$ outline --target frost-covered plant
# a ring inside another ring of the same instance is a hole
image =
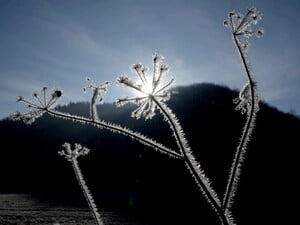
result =
[[[164,82],[168,68],[163,62],[163,57],[156,53],[153,57],[153,70],[152,75],[148,74],[148,70],[142,64],[134,64],[132,68],[138,76],[139,80],[135,81],[124,75],[120,76],[117,81],[121,84],[135,91],[136,96],[119,98],[116,102],[117,107],[130,102],[137,104],[137,108],[132,112],[131,116],[138,119],[140,118],[151,119],[159,111],[168,123],[175,139],[177,144],[178,150],[173,150],[154,140],[120,125],[105,121],[100,118],[97,109],[97,99],[102,103],[103,97],[103,93],[107,91],[108,82],[98,85],[89,78],[88,80],[89,84],[84,90],[91,89],[93,93],[90,105],[90,118],[87,118],[58,111],[52,107],[56,101],[63,93],[59,90],[55,90],[52,94],[50,100],[46,96],[47,88],[43,88],[43,99],[34,93],[35,102],[29,101],[19,96],[18,101],[26,104],[29,108],[29,112],[24,114],[18,112],[11,117],[15,120],[22,120],[29,124],[35,121],[35,119],[46,113],[56,117],[70,120],[86,125],[91,125],[127,136],[153,149],[172,157],[183,160],[199,188],[217,214],[223,225],[234,225],[232,216],[230,212],[230,207],[234,200],[234,195],[238,183],[241,164],[255,124],[256,115],[259,109],[259,100],[254,79],[247,58],[247,50],[249,46],[248,38],[254,34],[259,37],[263,34],[263,29],[253,30],[250,27],[261,19],[260,13],[254,8],[250,8],[245,16],[239,13],[229,12],[228,19],[224,23],[232,33],[233,41],[238,51],[247,76],[247,82],[241,90],[238,98],[233,100],[236,105],[235,109],[248,116],[237,149],[232,165],[224,198],[222,202],[211,186],[209,179],[205,176],[199,162],[195,159],[187,141],[183,130],[176,116],[166,103],[171,97],[171,86],[175,78],[171,78],[168,82]],[[88,190],[83,179],[80,169],[76,160],[78,156],[85,154],[86,150],[79,145],[75,145],[75,150],[71,150],[70,144],[66,143],[63,150],[59,153],[73,163],[74,170],[80,184],[84,192],[84,187]],[[85,193],[86,198],[89,202],[89,196]]]
[[[230,223],[222,211],[220,201],[216,193],[211,186],[209,181],[206,177],[203,170],[202,170],[199,161],[198,163],[193,155],[185,136],[184,132],[177,118],[170,108],[165,103],[171,96],[170,86],[174,80],[173,78],[165,85],[161,84],[162,80],[162,77],[168,69],[167,65],[161,64],[163,57],[155,52],[153,59],[153,74],[151,75],[147,74],[145,67],[140,64],[134,64],[133,67],[140,79],[142,83],[137,83],[131,80],[126,76],[121,76],[117,81],[127,87],[138,91],[137,94],[139,96],[132,98],[128,98],[128,97],[117,100],[117,105],[130,102],[132,101],[138,105],[138,109],[132,112],[132,117],[139,119],[142,115],[146,119],[152,118],[155,114],[155,110],[157,109],[161,112],[165,119],[169,124],[174,136],[181,155],[188,169],[195,180],[195,181],[206,198],[218,214],[223,224],[230,224]]]
[[[152,139],[147,137],[141,133],[133,131],[130,129],[114,123],[104,121],[99,119],[98,116],[94,116],[94,118],[88,118],[67,113],[58,111],[53,107],[57,100],[62,95],[62,91],[58,90],[54,90],[49,101],[46,96],[47,88],[43,88],[45,102],[44,104],[36,93],[33,94],[34,98],[36,98],[36,102],[27,100],[23,96],[18,97],[17,102],[21,102],[28,106],[28,113],[22,113],[18,111],[11,116],[11,119],[15,121],[19,121],[21,120],[28,124],[33,123],[36,119],[40,117],[45,113],[47,113],[52,116],[65,119],[70,120],[74,122],[78,122],[84,125],[91,125],[96,127],[100,129],[106,129],[112,132],[118,133],[129,137],[140,142],[141,143],[154,149],[170,156],[170,157],[181,158],[182,156],[175,151]],[[95,93],[93,93],[91,105],[95,105],[94,100]]]
[[[68,161],[72,163],[72,165],[76,178],[91,211],[95,220],[97,225],[104,225],[103,221],[102,221],[96,205],[87,185],[85,181],[82,173],[78,163],[77,159],[79,156],[83,156],[89,154],[90,150],[87,148],[82,146],[82,145],[75,143],[74,149],[72,149],[71,144],[66,142],[62,145],[63,149],[57,153],[62,156]]]
[[[231,169],[222,205],[223,210],[229,213],[229,210],[233,202],[239,179],[242,161],[243,161],[249,141],[255,125],[256,116],[259,109],[259,99],[254,78],[254,76],[247,58],[247,51],[250,45],[248,41],[249,37],[255,35],[260,38],[264,33],[263,29],[252,30],[252,26],[256,24],[261,18],[261,14],[253,7],[248,9],[246,15],[234,12],[229,12],[227,21],[224,21],[224,25],[229,29],[232,34],[233,41],[237,49],[246,73],[247,81],[246,83],[239,93],[239,97],[233,100],[236,105],[235,109],[248,116],[243,129],[242,135],[238,145]]]

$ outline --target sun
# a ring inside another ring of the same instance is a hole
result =
[[[143,82],[140,82],[139,86],[140,90],[135,90],[137,97],[142,97],[140,98],[147,97],[154,94],[155,90],[152,79],[151,78],[151,77],[146,76],[143,78]]]
[[[146,83],[142,85],[142,91],[146,94],[144,95],[149,95],[153,94],[153,87],[152,82],[148,82],[150,81],[146,82]],[[143,94],[142,92],[141,94]]]
[[[138,97],[147,97],[155,95],[155,94],[159,89],[160,91],[162,87],[161,83],[159,83],[155,84],[152,80],[151,78],[145,77],[145,82],[142,83],[140,87],[141,87],[141,91],[137,91],[136,93]]]

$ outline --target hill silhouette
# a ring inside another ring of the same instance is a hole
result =
[[[158,224],[184,224],[189,225],[202,223],[220,224],[196,186],[181,160],[172,159],[121,135],[45,115],[36,122],[29,126],[19,122],[13,122],[7,119],[0,122],[1,151],[0,166],[1,174],[0,192],[26,192],[54,204],[85,204],[71,168],[65,160],[56,153],[64,142],[79,143],[91,149],[90,155],[80,158],[79,162],[86,180],[100,207],[123,210],[146,218],[150,218]],[[239,224],[270,224],[293,217],[290,204],[294,196],[291,183],[296,179],[296,152],[299,146],[300,120],[292,115],[281,112],[265,103],[261,103],[256,126],[244,164],[233,213]],[[235,111],[232,99],[237,98],[238,92],[224,87],[206,83],[177,88],[178,94],[174,94],[168,104],[180,121],[192,149],[219,195],[223,196],[230,167],[245,118]],[[159,114],[151,120],[135,120],[129,116],[135,105],[127,105],[118,109],[112,104],[102,104],[98,109],[101,119],[121,124],[155,139],[172,148],[177,148],[167,124]],[[81,102],[58,107],[58,110],[78,115],[89,116],[89,103]]]

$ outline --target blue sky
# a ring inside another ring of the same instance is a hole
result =
[[[0,118],[6,117],[22,106],[14,102],[18,95],[30,96],[33,91],[39,91],[45,84],[50,88],[61,88],[65,93],[60,103],[66,104],[70,101],[89,101],[90,94],[83,94],[82,89],[86,84],[85,78],[88,76],[97,82],[113,81],[106,96],[106,101],[110,102],[127,94],[125,89],[116,85],[115,82],[118,76],[125,73],[135,78],[135,74],[128,68],[134,63],[140,62],[151,68],[153,52],[158,52],[165,57],[165,63],[170,66],[170,75],[176,79],[176,85],[185,85],[202,82],[210,82],[238,89],[245,83],[244,72],[228,30],[223,27],[222,23],[232,9],[243,13],[249,6],[254,6],[263,13],[263,20],[257,25],[265,29],[265,37],[258,39],[252,37],[249,58],[258,83],[261,99],[284,111],[294,110],[300,114],[300,79],[299,68],[300,51],[299,42],[300,38],[299,23],[300,2],[296,0],[257,0],[253,1],[231,0],[199,0],[195,1],[183,0],[164,1],[148,0],[97,0],[71,0],[67,1],[55,0],[0,0]]]

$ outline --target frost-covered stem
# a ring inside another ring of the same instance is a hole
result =
[[[250,95],[251,101],[250,110],[247,114],[247,119],[245,125],[243,129],[242,136],[238,145],[233,163],[231,169],[230,174],[225,193],[222,205],[223,210],[226,211],[230,208],[232,202],[237,188],[239,176],[240,174],[241,164],[243,160],[246,151],[247,145],[254,127],[256,118],[256,114],[258,110],[256,110],[257,104],[257,100],[255,94],[255,85],[252,74],[250,68],[249,62],[247,61],[247,57],[241,46],[239,41],[235,34],[233,34],[233,39],[234,43],[237,48],[240,57],[245,70],[249,85],[250,89]]]
[[[99,88],[95,88],[92,98],[90,105],[90,111],[91,119],[94,121],[99,121],[99,119],[98,114],[96,101],[99,95],[99,90],[100,92]]]
[[[172,115],[170,115],[171,110],[164,104],[161,102],[156,100],[156,98],[152,96],[152,98],[155,103],[161,111],[166,120],[169,124],[173,132],[173,134],[176,140],[176,142],[181,153],[184,154],[185,150],[184,150],[186,146],[188,149],[188,145],[186,140],[184,137],[183,130],[181,127],[181,126],[177,120],[177,119],[174,114]],[[173,119],[172,117],[173,115]]]
[[[80,169],[77,159],[73,157],[71,163],[72,161],[72,166],[74,170],[75,175],[79,185],[83,193],[85,198],[92,213],[97,225],[104,225],[103,221],[101,220],[100,215],[98,212],[96,205],[92,196],[86,184]]]
[[[83,117],[72,115],[54,110],[50,109],[47,109],[46,112],[55,117],[62,118],[76,122],[80,122],[79,123],[92,125],[98,128],[102,128],[114,132],[130,137],[133,139],[138,141],[143,144],[168,155],[175,158],[182,158],[182,155],[179,154],[174,151],[155,141],[139,133],[112,123],[108,123],[104,121],[94,121],[90,119]]]
[[[178,146],[183,156],[183,159],[188,169],[195,180],[197,185],[198,185],[206,198],[218,215],[223,225],[229,225],[231,224],[225,214],[221,207],[220,202],[215,192],[209,185],[209,180],[205,177],[204,173],[200,168],[200,164],[196,162],[195,158],[192,154],[185,138],[184,137],[183,131],[176,117],[167,106],[163,103],[156,100],[155,97],[152,97],[154,102],[155,102],[173,131],[174,136],[176,140]]]

